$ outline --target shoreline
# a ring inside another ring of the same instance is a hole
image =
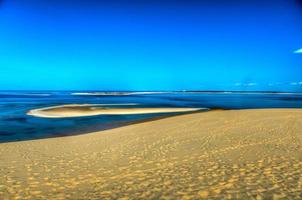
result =
[[[70,137],[74,136],[83,135],[89,134],[97,132],[101,134],[101,132],[105,131],[109,131],[115,129],[132,125],[155,121],[164,119],[172,117],[186,115],[190,114],[206,112],[218,110],[225,110],[223,109],[212,109],[210,110],[202,110],[192,111],[177,113],[172,113],[167,115],[157,116],[152,117],[144,119],[138,119],[129,121],[117,122],[104,125],[103,124],[99,126],[91,126],[84,129],[86,130],[76,131],[68,131],[63,134],[55,134],[52,136],[40,138],[33,139],[19,140],[0,142],[0,145],[4,143],[24,142],[29,141],[44,140],[56,138]],[[96,127],[98,128],[93,128]]]
[[[0,143],[0,197],[7,199],[115,199],[121,198],[140,199],[168,198],[173,199],[221,199],[225,198],[240,199],[273,199],[284,198],[297,199],[301,196],[302,180],[299,176],[302,172],[302,109],[249,109],[245,110],[217,110],[206,112],[197,112],[169,117],[158,120],[134,124],[112,129],[67,137],[51,138],[8,143]]]

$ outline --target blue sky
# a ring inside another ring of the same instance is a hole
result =
[[[227,2],[222,0],[188,1],[183,0],[125,1],[119,0],[107,1],[79,0],[71,1],[47,0],[43,1],[33,0],[1,0],[0,5],[0,89],[73,90],[259,90],[302,91],[302,55],[299,50],[302,46],[302,3],[296,0],[269,0],[265,1],[255,0],[232,0]]]

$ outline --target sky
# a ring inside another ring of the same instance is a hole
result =
[[[202,0],[113,0],[109,1],[93,0],[0,0],[0,90],[130,90],[203,90],[286,91],[302,92],[302,1],[294,0]]]

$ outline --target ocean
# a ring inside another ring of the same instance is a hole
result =
[[[0,91],[0,142],[8,142],[56,137],[88,133],[88,132],[108,129],[157,117],[164,117],[176,114],[174,113],[127,115],[102,115],[85,117],[63,118],[41,118],[27,115],[26,113],[32,109],[68,104],[137,104],[135,105],[124,105],[121,107],[181,107],[219,109],[241,109],[264,108],[302,108],[302,93],[291,93],[237,92],[112,92],[54,91]]]

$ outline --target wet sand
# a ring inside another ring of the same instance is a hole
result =
[[[69,104],[71,105],[66,105],[49,107],[30,110],[27,114],[38,117],[49,118],[55,118],[78,117],[89,116],[102,115],[120,115],[141,114],[164,113],[188,112],[203,110],[209,110],[204,108],[109,108],[105,105],[97,104]],[[114,104],[116,105],[126,105],[128,104]],[[111,106],[108,103],[107,106]]]
[[[302,109],[261,109],[253,110],[212,111],[207,112],[195,113],[167,118],[84,135],[0,144],[0,199],[302,199]]]

